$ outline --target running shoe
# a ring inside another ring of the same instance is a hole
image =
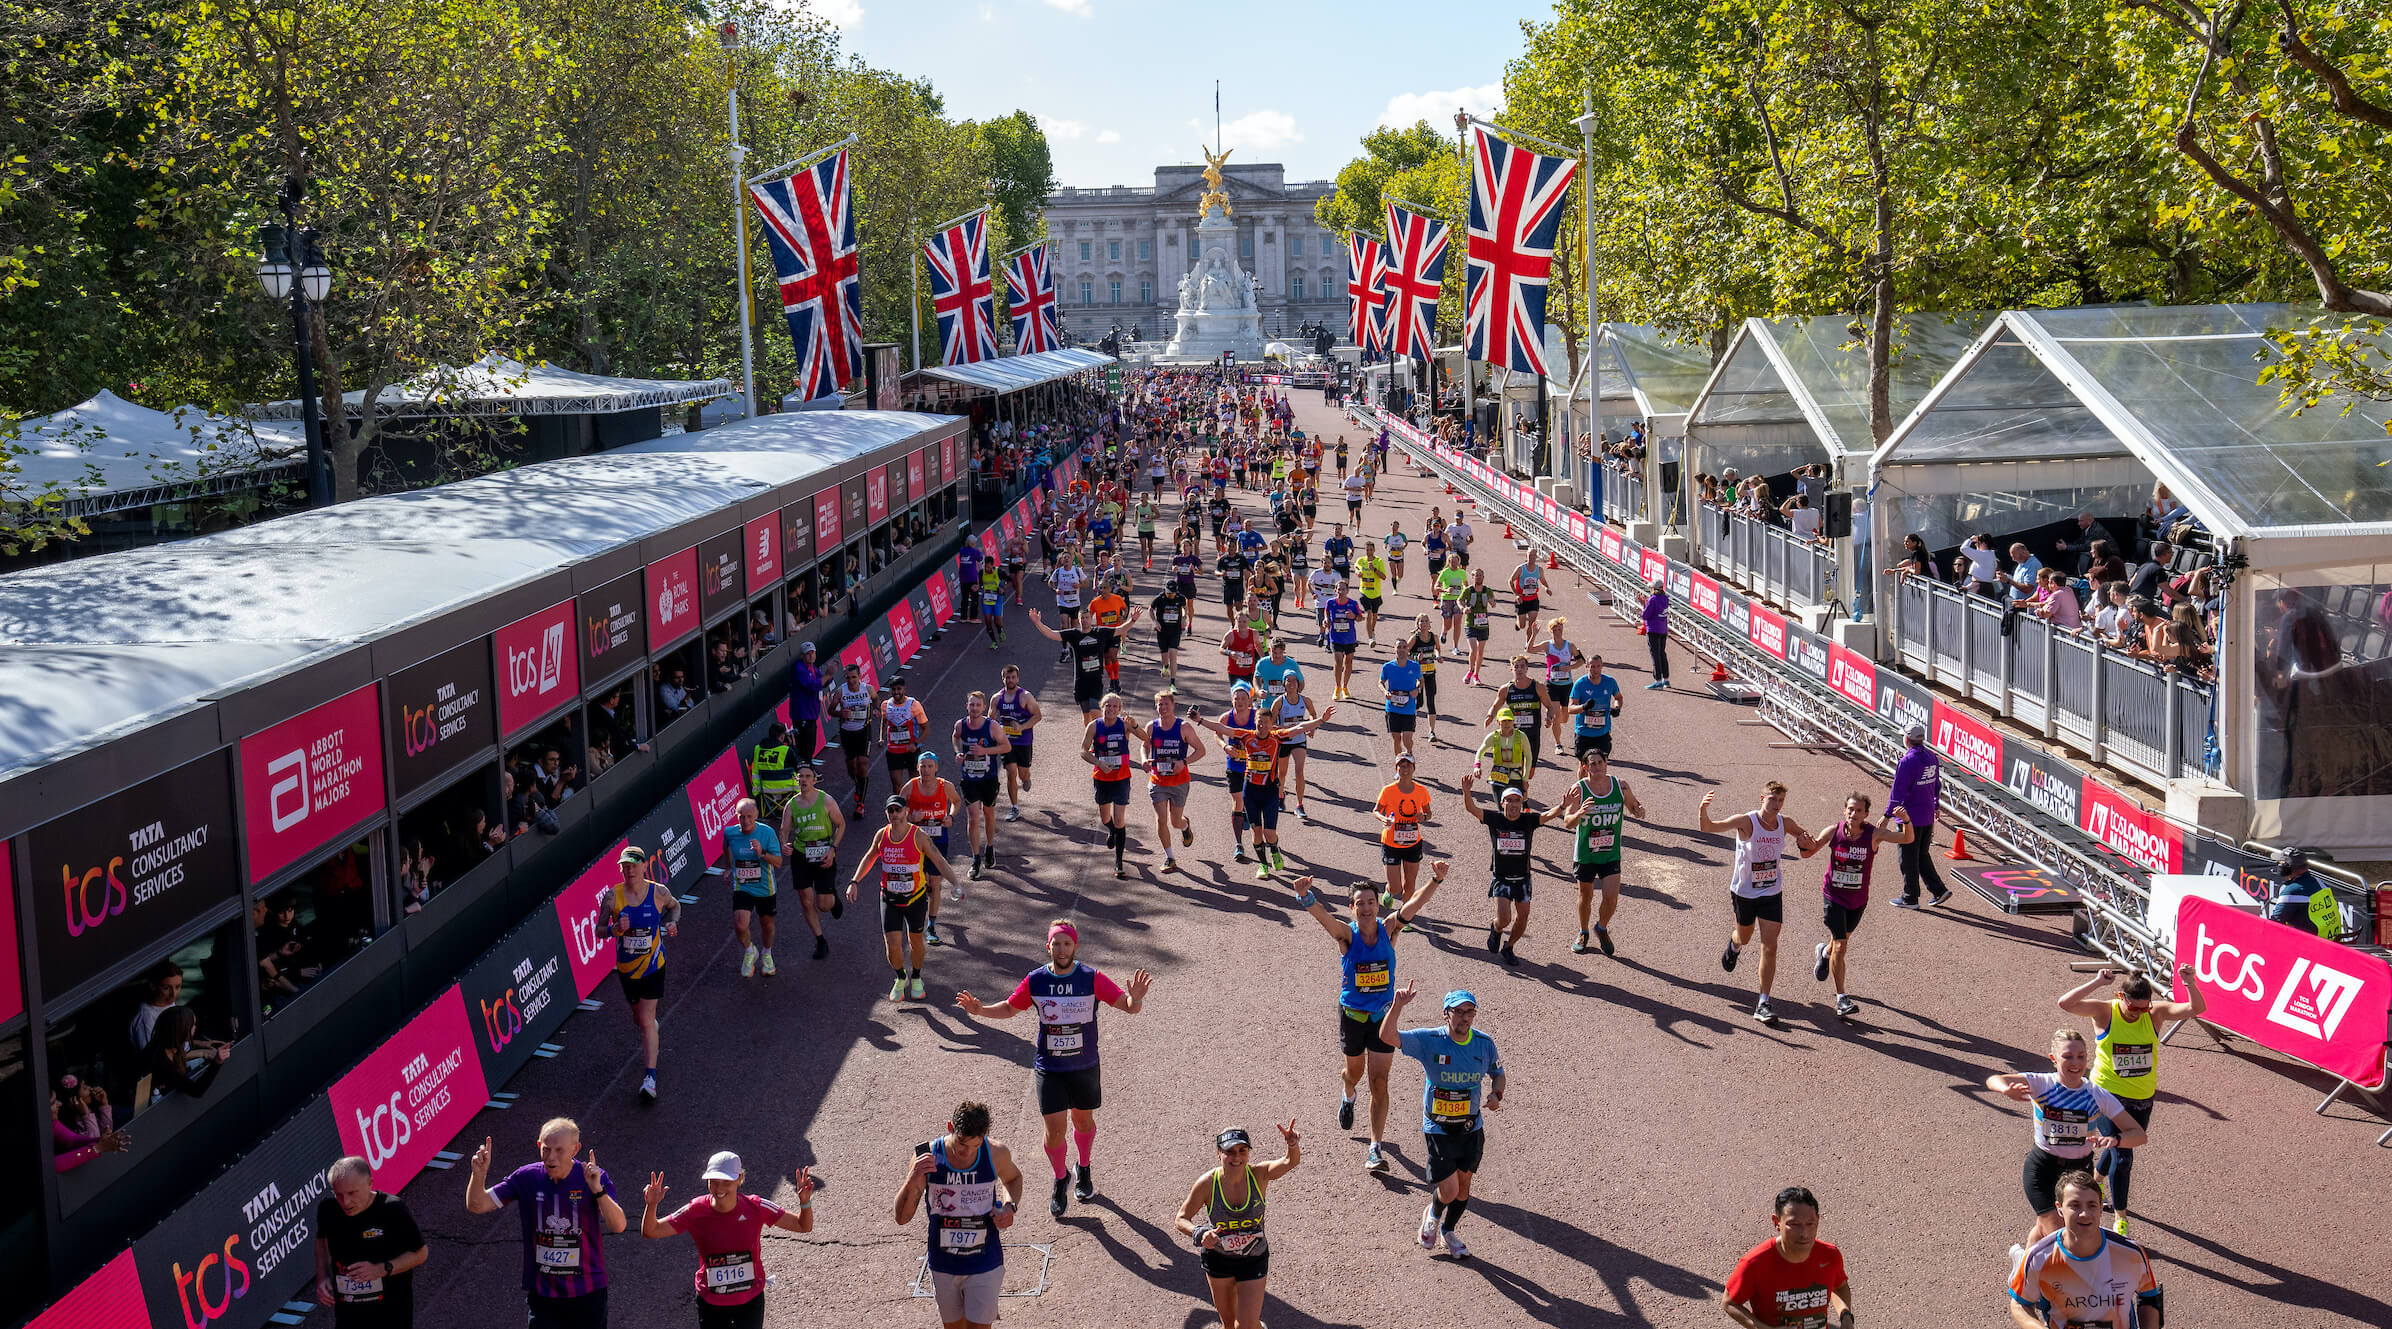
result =
[[[1607,927],[1598,924],[1594,929],[1598,945],[1604,955],[1610,956],[1615,954],[1615,946],[1611,935]]]
[[[1470,1259],[1470,1250],[1454,1232],[1446,1231],[1442,1234],[1445,1247],[1450,1257],[1457,1262]]]
[[[1381,911],[1395,911],[1399,909],[1402,903],[1395,895],[1389,892],[1383,891],[1378,898]]]
[[[1068,1207],[1069,1189],[1070,1183],[1066,1177],[1056,1177],[1053,1182],[1050,1204],[1050,1214],[1059,1219],[1066,1213]]]
[[[1303,806],[1299,803],[1292,810],[1293,814],[1298,821],[1308,821],[1308,816]]]
[[[1364,1164],[1366,1171],[1383,1174],[1389,1170],[1389,1165],[1382,1148],[1379,1144],[1373,1143],[1367,1150]]]
[[[749,946],[744,949],[740,965],[740,973],[743,978],[752,977],[756,971],[758,959],[758,951],[756,947]]]
[[[889,1001],[903,1001],[906,996],[906,980],[904,974],[899,974],[893,981],[889,994]]]
[[[935,919],[929,919],[926,925],[925,936],[925,944],[931,946],[942,946],[943,942],[938,933]]]
[[[1273,844],[1270,848],[1274,869],[1284,872],[1287,868],[1287,862],[1285,854],[1277,844]]]
[[[1773,1007],[1766,995],[1757,998],[1752,1014],[1755,1019],[1763,1023],[1774,1023],[1776,1019]]]
[[[844,906],[844,896],[834,893],[831,908],[831,918],[835,920],[843,918]]]
[[[1439,1248],[1441,1233],[1437,1217],[1433,1210],[1424,1210],[1418,1232],[1418,1243],[1424,1251],[1433,1252]]]
[[[817,960],[827,958],[830,952],[830,946],[826,936],[816,935],[813,956]]]
[[[1168,873],[1176,873],[1181,870],[1176,858],[1167,853],[1165,862],[1160,871]]]
[[[923,978],[917,973],[911,977],[909,985],[910,996],[916,1000],[924,999],[927,994],[926,984]]]
[[[2109,1225],[2111,1231],[2122,1236],[2128,1235],[2130,1231],[2130,1223],[2129,1216],[2123,1212],[2117,1212]]]
[[[1645,690],[1656,690],[1665,689],[1668,685],[1666,680],[1654,680],[1645,685]]]
[[[1591,948],[1589,943],[1590,933],[1581,929],[1571,948],[1572,954],[1587,954]]]
[[[1946,890],[1930,897],[1930,903],[1935,906],[1945,906],[1953,899],[1953,892]]]
[[[1487,938],[1486,949],[1491,953],[1499,952],[1502,946],[1500,925],[1489,927]]]
[[[1085,1202],[1095,1199],[1098,1193],[1093,1183],[1091,1166],[1085,1164],[1081,1164],[1076,1167],[1076,1182],[1073,1193],[1076,1199]]]
[[[1829,943],[1821,942],[1815,946],[1814,980],[1825,981],[1830,971]]]
[[[1183,847],[1192,847],[1195,842],[1195,833],[1192,823],[1181,828],[1181,838]]]
[[[651,1067],[644,1074],[639,1091],[639,1095],[643,1104],[654,1104],[659,1097],[656,1071]]]
[[[1731,972],[1736,968],[1740,954],[1740,950],[1735,944],[1731,943],[1722,951],[1721,962],[1723,970]]]
[[[761,961],[761,972],[767,977],[776,976],[777,968],[772,953],[767,951],[762,954]]]
[[[1261,865],[1257,867],[1255,874],[1256,880],[1268,880],[1271,875],[1271,867],[1267,861],[1262,861]]]
[[[1022,819],[1018,805],[1009,804],[1003,819],[1008,822],[1017,822]]]
[[[1342,1098],[1337,1114],[1338,1130],[1351,1130],[1355,1119],[1355,1101],[1352,1097]]]
[[[1898,896],[1893,900],[1894,908],[1915,911],[1921,907],[1917,899],[1906,896]]]
[[[1849,1019],[1860,1011],[1860,1004],[1848,994],[1838,994],[1835,1006],[1836,1014]]]
[[[1519,960],[1512,944],[1507,943],[1501,949],[1501,956],[1504,964],[1508,966],[1518,966]]]
[[[1234,862],[1242,864],[1252,861],[1242,841],[1236,848],[1232,858]]]
[[[1027,793],[1032,792],[1032,781],[1026,769],[1021,779],[1021,786],[1022,792]]]
[[[975,855],[968,875],[971,880],[981,880],[984,874],[983,860],[980,855]],[[958,900],[962,898],[960,886],[955,891],[954,898]]]

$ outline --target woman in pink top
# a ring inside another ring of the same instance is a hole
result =
[[[645,1189],[640,1231],[645,1238],[662,1239],[685,1233],[693,1237],[700,1258],[694,1281],[701,1329],[760,1329],[764,1322],[762,1295],[766,1282],[761,1255],[761,1233],[767,1226],[801,1234],[813,1230],[811,1195],[814,1185],[806,1168],[800,1167],[794,1175],[796,1206],[794,1212],[756,1195],[741,1193],[745,1169],[737,1154],[726,1151],[713,1154],[703,1175],[708,1192],[661,1219],[657,1211],[667,1191],[662,1172],[653,1173]]]

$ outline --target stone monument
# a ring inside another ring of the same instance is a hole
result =
[[[1203,174],[1209,189],[1201,198],[1191,266],[1180,284],[1174,334],[1164,354],[1171,359],[1218,360],[1225,351],[1242,360],[1260,360],[1262,352],[1259,308],[1251,278],[1233,261],[1238,235],[1219,169],[1231,153],[1204,151],[1208,166]]]

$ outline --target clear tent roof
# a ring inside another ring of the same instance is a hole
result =
[[[1875,455],[1877,467],[1992,461],[2130,459],[2171,488],[2214,532],[2238,534],[2332,529],[2336,534],[2392,533],[2392,404],[2344,397],[2298,412],[2258,378],[2262,367],[2280,358],[2266,331],[2307,326],[2316,309],[2271,304],[2175,307],[2103,307],[2006,312],[1977,342],[1942,390],[1931,396]]]
[[[1706,347],[1671,342],[1663,331],[1646,325],[1604,323],[1599,346],[1603,401],[1635,399],[1638,415],[1649,418],[1687,415],[1713,370]],[[1582,393],[1585,377],[1582,365],[1581,383],[1572,396]]]
[[[1112,357],[1082,348],[1063,348],[1054,351],[1003,357],[963,365],[926,367],[922,373],[996,394],[1037,386],[1087,369],[1114,362]]]
[[[1850,316],[1786,316],[1748,319],[1692,409],[1691,423],[1697,426],[1806,422],[1832,457],[1867,455],[1874,447],[1869,415],[1868,354]],[[1898,422],[1926,397],[1994,318],[1986,312],[1904,314],[1897,317],[1890,397],[1893,418]]]

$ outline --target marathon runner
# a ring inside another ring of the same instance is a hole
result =
[[[1531,546],[1511,574],[1509,584],[1513,596],[1517,629],[1525,642],[1533,635],[1536,617],[1541,609],[1542,569],[1537,562],[1535,551]]]
[[[1339,578],[1351,576],[1354,547],[1354,540],[1347,535],[1345,523],[1333,523],[1332,534],[1324,542],[1324,558],[1331,571]]]
[[[1041,634],[1065,644],[1064,657],[1072,662],[1074,700],[1086,724],[1094,721],[1098,708],[1109,689],[1106,674],[1107,657],[1114,648],[1116,637],[1115,629],[1091,626],[1060,633],[1046,625],[1037,610],[1029,612],[1030,621]],[[1132,620],[1142,611],[1130,611]]]
[[[1854,1322],[1850,1282],[1838,1247],[1818,1240],[1819,1212],[1816,1196],[1806,1187],[1788,1186],[1776,1194],[1771,1215],[1775,1234],[1745,1254],[1737,1263],[1726,1283],[1720,1304],[1729,1320],[1748,1329],[1777,1329],[1780,1325],[1805,1329],[1828,1329],[1832,1317],[1840,1329],[1852,1329]]]
[[[2156,1055],[2160,1025],[2200,1017],[2208,1004],[2190,965],[2177,966],[2176,983],[2188,996],[2184,1001],[2159,1001],[2152,980],[2141,974],[2122,975],[2105,967],[2087,982],[2062,995],[2057,1002],[2064,1012],[2095,1021],[2093,1083],[2120,1101],[2134,1126],[2147,1129],[2157,1091]],[[2108,1186],[2109,1228],[2121,1236],[2129,1231],[2129,1194],[2134,1162],[2134,1149],[2115,1145],[2101,1152],[2095,1170]],[[2113,1134],[2125,1123],[2113,1118],[2100,1128]],[[2119,984],[2113,997],[2095,995],[2115,981]]]
[[[843,679],[833,690],[831,703],[839,719],[839,743],[853,786],[853,814],[862,815],[869,782],[869,760],[878,703],[876,691],[864,685],[860,663],[847,663],[844,668]]]
[[[2114,1094],[2087,1079],[2091,1051],[2081,1031],[2065,1026],[2054,1032],[2050,1053],[2055,1072],[1997,1073],[1983,1081],[1989,1090],[2034,1106],[2033,1141],[2022,1168],[2022,1187],[2037,1219],[2027,1242],[2011,1246],[2012,1261],[2061,1227],[2056,1188],[2063,1174],[2083,1169],[2096,1150],[2122,1146],[2130,1150],[2146,1143],[2147,1133]],[[2093,1203],[2093,1219],[2098,1222],[2101,1205],[2097,1194]]]
[[[1233,687],[1232,712],[1220,722],[1197,721],[1221,736],[1239,755],[1243,770],[1237,783],[1247,825],[1254,833],[1258,880],[1268,879],[1274,869],[1283,870],[1287,864],[1279,846],[1278,825],[1281,797],[1279,766],[1283,741],[1291,734],[1307,737],[1330,717],[1336,707],[1332,703],[1320,716],[1290,729],[1279,724],[1268,710],[1259,710],[1241,718],[1236,709],[1242,701],[1251,702],[1251,695]],[[1252,728],[1242,727],[1241,719],[1250,720]]]
[[[2122,1235],[2102,1230],[2102,1184],[2092,1173],[2079,1169],[2062,1173],[2056,1184],[2056,1202],[2062,1218],[2059,1228],[2016,1251],[2008,1288],[2012,1320],[2021,1329],[2157,1329],[2164,1323],[2163,1295],[2147,1250]]]
[[[1010,745],[1002,760],[1006,780],[1007,808],[1005,821],[1019,821],[1019,796],[1032,788],[1032,762],[1035,725],[1043,719],[1043,711],[1037,699],[1021,686],[1019,666],[1008,664],[1001,669],[1001,687],[995,698],[995,711]]]
[[[1108,1005],[1126,1014],[1139,1014],[1153,977],[1143,969],[1135,971],[1124,988],[1097,970],[1076,963],[1079,934],[1073,923],[1056,920],[1046,933],[1050,962],[1027,973],[1006,1001],[990,1005],[961,990],[955,1004],[972,1018],[1002,1020],[1035,1007],[1038,1027],[1034,1065],[1038,1102],[1044,1126],[1044,1149],[1055,1174],[1049,1210],[1058,1219],[1067,1211],[1067,1189],[1084,1203],[1097,1197],[1090,1164],[1098,1110],[1102,1104],[1097,1015],[1099,1005]],[[1076,1187],[1066,1171],[1065,1131],[1067,1117],[1077,1158]]]
[[[962,797],[967,843],[973,855],[969,878],[981,879],[984,869],[993,869],[998,767],[1014,747],[1004,728],[990,715],[988,695],[975,689],[966,698],[966,716],[953,725],[952,736],[959,762],[959,791]]]
[[[1450,562],[1468,571],[1471,566],[1469,549],[1475,538],[1475,534],[1464,515],[1457,508],[1457,513],[1448,526],[1445,533]]]
[[[1424,674],[1422,662],[1400,652],[1396,657],[1380,664],[1378,683],[1384,695],[1385,722],[1395,757],[1399,761],[1412,755],[1422,692],[1429,675]],[[1432,633],[1429,643],[1429,667],[1433,668],[1435,645]]]
[[[1301,594],[1307,608],[1313,615],[1316,631],[1316,644],[1326,647],[1330,645],[1328,606],[1339,585],[1339,577],[1325,561],[1306,574]],[[1295,556],[1300,562],[1305,554],[1303,545],[1295,546]]]
[[[1131,777],[1130,739],[1122,713],[1122,698],[1116,693],[1107,692],[1100,700],[1100,714],[1085,726],[1080,756],[1091,765],[1094,781],[1094,796],[1100,823],[1106,830],[1106,842],[1115,859],[1115,878],[1126,878],[1126,824],[1129,782]]]
[[[899,673],[887,681],[888,696],[881,704],[879,714],[879,740],[884,747],[887,772],[894,791],[903,781],[912,779],[916,773],[921,744],[927,725],[927,714],[920,701],[908,697],[906,677]]]
[[[1419,1225],[1418,1238],[1422,1250],[1434,1253],[1441,1240],[1453,1260],[1468,1260],[1470,1252],[1454,1233],[1468,1206],[1472,1181],[1483,1159],[1485,1140],[1481,1110],[1482,1091],[1486,1111],[1500,1111],[1507,1081],[1494,1040],[1474,1028],[1478,1005],[1474,993],[1459,989],[1447,993],[1443,1001],[1444,1025],[1400,1030],[1398,1022],[1405,1007],[1416,998],[1416,984],[1409,982],[1393,995],[1381,1022],[1379,1039],[1423,1065],[1423,1125],[1431,1199]]]
[[[1127,584],[1126,575],[1114,573],[1110,575],[1100,574],[1097,584],[1101,589],[1089,603],[1087,620],[1095,629],[1109,634],[1103,658],[1108,687],[1118,687],[1119,671],[1119,648],[1131,616],[1124,590]]]
[[[1441,649],[1440,639],[1426,612],[1416,616],[1412,633],[1397,644],[1399,652],[1419,666],[1421,687],[1418,712],[1427,719],[1429,743],[1436,743],[1438,710],[1436,666]]]
[[[1480,684],[1486,647],[1491,635],[1491,623],[1495,600],[1494,591],[1486,586],[1484,569],[1467,572],[1467,585],[1456,597],[1457,607],[1465,623],[1468,642],[1468,664],[1465,681],[1468,685]]]
[[[1247,597],[1247,581],[1251,565],[1244,554],[1232,544],[1224,547],[1215,563],[1215,570],[1221,581],[1224,605],[1234,621],[1240,617]]]
[[[1544,729],[1542,718],[1550,693],[1534,678],[1532,658],[1526,654],[1516,654],[1510,661],[1511,679],[1499,687],[1482,723],[1492,723],[1494,710],[1511,709],[1529,748],[1528,776],[1531,780],[1540,761]]]
[[[966,587],[967,599],[976,599],[980,616],[984,623],[989,651],[994,651],[1005,640],[1004,621],[1006,598],[1004,575],[993,560],[983,564],[976,583]],[[1020,572],[1017,568],[1012,575],[1017,584]]]
[[[1547,639],[1543,644],[1545,693],[1548,704],[1545,714],[1553,743],[1559,753],[1563,739],[1563,728],[1567,710],[1572,704],[1576,667],[1586,663],[1586,658],[1576,645],[1566,638],[1566,618],[1557,615],[1547,623]]]
[[[1392,994],[1395,963],[1393,942],[1414,921],[1444,881],[1450,864],[1442,860],[1432,867],[1431,880],[1388,918],[1380,914],[1387,898],[1374,893],[1367,881],[1358,880],[1351,890],[1351,922],[1337,919],[1315,890],[1313,876],[1299,877],[1291,884],[1300,891],[1299,903],[1339,945],[1342,975],[1339,1005],[1339,1037],[1343,1061],[1338,1129],[1353,1129],[1356,1087],[1367,1078],[1369,1088],[1368,1145],[1364,1162],[1366,1170],[1384,1174],[1389,1168],[1383,1150],[1389,1098],[1388,1075],[1396,1047],[1381,1040],[1381,1021]]]
[[[1270,641],[1267,652],[1254,666],[1253,680],[1264,705],[1274,705],[1286,692],[1286,681],[1291,675],[1301,681],[1303,674],[1301,665],[1289,654],[1286,639],[1282,637]]]
[[[941,776],[938,757],[934,752],[925,751],[920,754],[919,773],[900,790],[907,802],[908,820],[928,837],[942,857],[950,853],[949,827],[960,810],[960,802],[955,787]],[[934,890],[929,901],[925,932],[928,945],[942,945],[936,926],[939,904],[938,894]],[[949,899],[959,901],[963,899],[964,879],[945,872],[949,882]]]
[[[1280,679],[1281,691],[1274,705],[1265,708],[1274,728],[1280,736],[1280,772],[1290,810],[1299,821],[1308,819],[1303,804],[1305,773],[1311,734],[1319,727],[1317,722],[1307,724],[1314,716],[1312,703],[1305,693],[1304,677],[1299,669],[1285,675]],[[1274,642],[1274,652],[1280,650],[1284,643]]]
[[[1857,792],[1847,797],[1843,818],[1821,837],[1805,837],[1797,841],[1803,858],[1811,857],[1823,847],[1830,849],[1830,860],[1823,883],[1824,921],[1831,940],[1817,944],[1814,954],[1814,980],[1825,981],[1832,975],[1836,995],[1835,1012],[1846,1019],[1858,1013],[1860,1005],[1846,992],[1848,942],[1867,906],[1870,874],[1879,845],[1908,843],[1914,833],[1901,807],[1890,807],[1882,826],[1868,824],[1872,799]]]
[[[1086,578],[1078,564],[1076,552],[1067,548],[1057,552],[1055,567],[1049,572],[1048,581],[1054,593],[1058,620],[1065,629],[1077,629],[1079,625],[1081,597]],[[1069,645],[1056,657],[1060,663],[1072,657]],[[1033,623],[1038,621],[1036,612],[1032,610]]]
[[[782,843],[787,846],[788,874],[806,923],[815,940],[813,959],[827,958],[830,948],[821,923],[825,911],[833,920],[842,917],[844,905],[836,884],[836,848],[846,826],[836,803],[820,788],[819,777],[809,766],[799,768],[799,793],[784,810],[779,830]]]
[[[1610,772],[1606,750],[1589,745],[1579,752],[1580,776],[1562,802],[1575,830],[1574,861],[1578,893],[1577,910],[1580,927],[1572,952],[1585,955],[1590,943],[1590,913],[1598,886],[1601,894],[1600,911],[1592,917],[1591,936],[1604,955],[1616,954],[1608,926],[1616,908],[1621,884],[1624,849],[1624,815],[1643,820],[1646,812],[1625,783]]]
[[[902,1002],[909,994],[917,1000],[927,995],[921,971],[925,953],[925,937],[935,890],[927,879],[925,868],[950,879],[954,876],[948,863],[908,819],[908,800],[901,794],[892,794],[884,803],[887,825],[876,831],[849,884],[846,896],[856,902],[861,882],[876,874],[880,882],[882,926],[886,956],[895,975],[888,999]],[[906,964],[909,940],[911,965]]]
[[[928,1214],[927,1268],[944,1329],[991,1329],[998,1318],[1005,1269],[999,1232],[1013,1225],[1025,1182],[1007,1146],[990,1136],[991,1114],[987,1105],[966,1099],[953,1110],[944,1136],[915,1146],[915,1159],[894,1203],[893,1218],[900,1227],[910,1223],[918,1208]]]
[[[1587,752],[1598,751],[1608,758],[1612,749],[1612,722],[1624,710],[1621,690],[1616,680],[1605,673],[1603,656],[1597,654],[1586,658],[1588,673],[1571,684],[1566,703],[1574,713],[1575,755],[1582,760]]]
[[[1202,562],[1196,539],[1192,533],[1178,541],[1172,563],[1172,576],[1179,593],[1193,603],[1197,593],[1197,579],[1202,569]]]
[[[1565,805],[1557,805],[1540,813],[1528,809],[1524,795],[1516,788],[1501,788],[1498,806],[1494,810],[1482,809],[1471,795],[1476,772],[1464,774],[1456,791],[1465,812],[1483,825],[1490,835],[1493,866],[1488,896],[1496,901],[1494,919],[1488,930],[1487,950],[1499,954],[1506,965],[1517,965],[1516,946],[1528,926],[1533,893],[1533,844],[1536,831],[1565,815]]]
[[[660,1219],[658,1210],[668,1192],[663,1172],[653,1172],[645,1190],[640,1230],[644,1238],[663,1239],[686,1233],[693,1238],[699,1257],[694,1286],[700,1329],[762,1329],[765,1320],[762,1296],[769,1279],[763,1274],[762,1233],[767,1227],[801,1234],[813,1231],[812,1194],[815,1186],[807,1168],[801,1165],[793,1177],[797,1202],[793,1211],[755,1195],[741,1193],[745,1165],[736,1153],[721,1151],[711,1156],[702,1177],[708,1192]]]
[[[1232,625],[1222,638],[1220,650],[1226,661],[1226,673],[1232,684],[1233,694],[1240,683],[1251,686],[1258,662],[1264,652],[1260,639],[1249,620],[1256,610],[1250,598],[1232,604]]]
[[[1385,538],[1386,556],[1388,571],[1388,586],[1391,594],[1400,590],[1410,540],[1401,527],[1400,521],[1391,522],[1389,532]]]
[[[1250,681],[1236,681],[1231,688],[1231,704],[1217,722],[1207,721],[1192,707],[1189,715],[1198,725],[1211,731],[1224,740],[1225,784],[1235,845],[1233,861],[1242,865],[1249,861],[1246,845],[1247,824],[1243,799],[1245,768],[1243,741],[1257,730],[1259,718]]]
[[[637,846],[626,846],[619,856],[620,881],[599,897],[598,929],[616,940],[616,973],[642,1042],[644,1071],[639,1093],[642,1102],[652,1104],[658,1099],[657,1070],[659,1055],[658,1005],[665,985],[666,942],[676,935],[681,906],[674,893],[647,879],[648,855]]]
[[[626,1230],[628,1219],[616,1200],[613,1179],[596,1163],[594,1149],[582,1158],[580,1130],[573,1119],[558,1117],[544,1123],[536,1139],[540,1162],[519,1167],[494,1185],[487,1184],[493,1141],[489,1138],[471,1155],[465,1205],[470,1214],[489,1214],[516,1204],[523,1250],[522,1278],[531,1329],[579,1329],[605,1325],[608,1279],[601,1236]]]
[[[1139,497],[1134,513],[1135,533],[1139,542],[1144,571],[1152,571],[1156,536],[1156,526],[1160,511],[1153,494],[1150,492]],[[1163,464],[1158,452],[1155,464],[1159,469]],[[1156,488],[1161,483],[1158,473]]]
[[[1386,592],[1387,565],[1378,552],[1376,540],[1365,540],[1363,555],[1355,562],[1355,575],[1363,612],[1364,632],[1367,642],[1375,651],[1378,647],[1377,627]]]
[[[759,820],[760,809],[755,799],[741,799],[735,807],[736,822],[724,830],[724,842],[731,875],[734,935],[742,949],[741,977],[752,977],[758,969],[760,939],[762,971],[768,978],[776,973],[772,952],[777,908],[776,871],[785,865],[782,842],[774,829]],[[752,919],[760,936],[750,934]]]
[[[1774,981],[1783,912],[1781,861],[1789,836],[1799,845],[1807,833],[1782,811],[1788,789],[1775,779],[1764,784],[1764,796],[1757,810],[1717,822],[1709,816],[1714,793],[1705,793],[1698,807],[1698,828],[1706,834],[1733,833],[1737,841],[1730,885],[1735,924],[1721,958],[1722,970],[1734,971],[1743,947],[1751,942],[1757,928],[1762,950],[1757,980],[1758,995],[1753,1011],[1754,1019],[1773,1024],[1776,1018],[1769,1000]]]
[[[1266,1295],[1270,1251],[1264,1229],[1267,1189],[1300,1164],[1300,1136],[1292,1121],[1276,1128],[1284,1140],[1284,1157],[1257,1165],[1251,1163],[1251,1138],[1243,1128],[1224,1129],[1215,1139],[1221,1164],[1197,1179],[1174,1223],[1181,1236],[1192,1240],[1201,1253],[1200,1260],[1222,1329],[1263,1329],[1259,1317]]]
[[[1486,773],[1496,788],[1516,788],[1525,796],[1533,769],[1533,750],[1527,736],[1519,730],[1514,713],[1507,707],[1498,707],[1494,713],[1495,728],[1487,733],[1477,749],[1472,774]]]
[[[1342,486],[1350,521],[1359,522],[1370,479],[1367,468],[1348,474],[1341,463]]]
[[[1168,687],[1154,695],[1155,718],[1132,733],[1139,741],[1149,775],[1150,800],[1155,814],[1157,837],[1165,852],[1164,872],[1179,871],[1171,836],[1175,828],[1182,846],[1192,846],[1196,837],[1186,812],[1192,764],[1206,754],[1200,738],[1188,730],[1185,720],[1176,713],[1176,693]]]
[[[1341,576],[1336,582],[1332,596],[1323,609],[1327,627],[1328,643],[1333,655],[1333,700],[1351,700],[1351,687],[1359,641],[1359,626],[1364,614],[1363,604],[1353,598],[1348,581]]]

